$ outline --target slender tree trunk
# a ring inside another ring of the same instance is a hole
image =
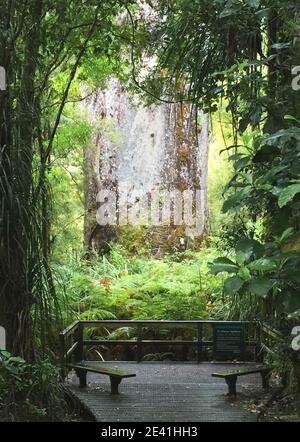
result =
[[[0,322],[7,332],[7,347],[9,351],[23,356],[30,359],[33,354],[31,330],[31,310],[34,300],[32,292],[34,273],[34,269],[32,241],[36,234],[34,212],[31,208],[33,180],[32,173],[33,147],[37,122],[37,116],[35,106],[35,77],[38,61],[38,55],[40,40],[40,23],[42,12],[42,0],[33,0],[29,2],[28,17],[30,21],[24,44],[24,60],[17,104],[9,91],[5,93],[2,102],[0,126],[1,154],[1,160],[0,179],[3,192],[1,204],[2,217],[1,222],[0,257],[0,298],[1,302],[0,317]],[[7,80],[9,85],[14,83],[16,73],[12,71],[11,67],[17,58],[14,47],[10,54],[10,66],[8,62]],[[8,28],[11,32],[12,23],[8,20]],[[17,9],[14,14],[21,13]]]

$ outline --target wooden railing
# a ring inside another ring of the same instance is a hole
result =
[[[61,355],[62,367],[71,362],[76,362],[84,360],[85,348],[93,346],[104,346],[109,347],[117,345],[134,346],[136,350],[136,359],[139,363],[143,357],[143,350],[146,345],[152,344],[160,348],[167,345],[172,346],[196,346],[197,362],[199,363],[204,360],[204,349],[213,347],[212,330],[215,325],[226,324],[230,323],[226,321],[199,320],[189,321],[166,321],[144,320],[140,321],[122,320],[105,320],[101,321],[77,321],[60,333]],[[88,339],[84,339],[84,328],[94,328],[117,329],[121,327],[125,327],[136,328],[135,338],[128,340]],[[167,328],[188,329],[194,329],[196,333],[194,339],[178,340],[144,339],[144,330],[166,327]],[[255,360],[258,351],[259,339],[259,327],[254,322],[238,321],[230,321],[231,324],[242,324],[244,328],[245,344],[245,348],[254,348],[254,356]]]
[[[260,343],[262,350],[266,353],[268,353],[273,355],[277,352],[276,351],[277,344],[283,341],[284,341],[284,337],[281,332],[280,332],[266,323],[262,323],[260,329]]]

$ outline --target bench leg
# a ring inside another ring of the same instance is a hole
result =
[[[228,395],[231,396],[236,396],[236,388],[237,376],[233,376],[225,379],[228,386]]]
[[[85,370],[76,370],[76,374],[79,379],[79,387],[82,388],[86,388],[87,386],[87,371]]]
[[[262,381],[262,385],[263,389],[268,390],[269,390],[269,381],[270,373],[268,372],[263,373],[262,371],[261,375]]]
[[[119,394],[118,388],[120,383],[121,383],[121,379],[117,377],[113,376],[110,376],[111,388],[111,393],[112,395],[116,395]]]

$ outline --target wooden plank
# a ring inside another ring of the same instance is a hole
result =
[[[196,340],[143,340],[142,343],[145,344],[158,344],[177,345],[181,345],[185,344],[194,345],[198,345],[198,341]]]
[[[199,341],[193,340],[142,340],[138,341],[137,339],[135,340],[85,340],[83,341],[84,345],[122,345],[120,344],[129,345],[147,344],[172,345],[184,345],[182,344],[197,345]]]
[[[91,346],[92,345],[108,345],[106,346],[115,345],[137,345],[137,340],[106,340],[100,339],[102,340],[95,339],[91,339],[89,340],[84,340],[83,343],[85,345]]]
[[[137,362],[141,362],[142,358],[142,354],[143,338],[143,323],[138,323],[137,328]]]
[[[99,425],[103,426],[105,422],[152,422],[157,426],[157,421],[164,422],[200,422],[228,422],[257,421],[257,415],[250,412],[239,402],[233,406],[233,402],[224,397],[227,392],[225,382],[211,377],[211,373],[216,370],[215,364],[167,363],[163,362],[136,364],[125,362],[117,362],[119,370],[137,373],[137,377],[122,381],[124,392],[121,399],[117,400],[108,394],[109,388],[109,377],[102,376],[95,373],[87,374],[93,388],[85,389],[78,389],[76,376],[69,376],[68,386],[72,392],[94,416]],[[251,385],[251,391],[260,387],[260,374],[247,377],[241,377],[238,381],[241,387]],[[219,371],[241,368],[234,364],[229,367],[226,363],[217,367]],[[102,363],[98,361],[99,366],[115,368],[116,361]]]
[[[214,345],[210,339],[205,339],[201,330],[206,325],[211,326],[215,324],[228,324],[228,321],[201,320],[179,321],[136,320],[92,320],[90,321],[77,321],[64,330],[60,335],[61,343],[64,338],[65,340],[63,353],[66,358],[66,352],[72,346],[74,341],[78,342],[77,350],[75,354],[75,361],[80,361],[84,359],[83,350],[83,346],[104,346],[111,347],[117,345],[122,345],[132,347],[137,346],[137,358],[141,361],[143,346],[152,345],[157,345],[158,347],[175,346],[197,346],[197,357],[198,363],[203,357],[203,349],[210,348]],[[83,328],[99,328],[103,327],[103,329],[119,328],[125,326],[138,330],[137,338],[133,339],[116,340],[96,339],[89,339],[83,340]],[[182,329],[195,330],[195,338],[186,340],[166,340],[162,339],[152,340],[142,339],[143,328],[147,328],[151,329],[151,327],[156,328],[177,328]],[[250,321],[230,321],[231,324],[256,324]],[[257,342],[246,339],[246,347],[256,346]],[[72,338],[73,342],[69,342]]]
[[[75,361],[78,362],[83,360],[84,358],[84,352],[83,333],[83,327],[81,322],[79,322],[78,326],[74,335],[74,338],[78,344],[75,355]]]
[[[59,336],[60,350],[60,354],[61,372],[62,378],[65,378],[66,374],[66,365],[67,359],[65,343],[65,336],[61,332]]]
[[[163,326],[167,328],[169,327],[188,328],[197,328],[198,324],[225,324],[229,322],[227,321],[201,320],[183,321],[164,320],[160,321],[154,320],[101,320],[96,321],[92,320],[90,321],[81,321],[84,327],[120,327],[124,326],[135,327],[139,324],[143,326]],[[229,321],[233,324],[250,324],[250,321]]]
[[[77,349],[78,345],[78,342],[75,342],[69,350],[67,351],[66,356],[68,357],[73,354],[73,352]]]
[[[245,369],[237,370],[229,372],[219,373],[212,373],[211,376],[213,377],[222,378],[226,378],[234,376],[240,376],[253,374],[258,373],[266,372],[271,371],[271,368],[269,367],[256,367],[258,368],[250,369]]]
[[[261,342],[261,347],[267,352],[274,355],[276,354],[274,350],[270,349],[266,344],[262,343]]]
[[[108,345],[106,346],[115,345],[137,345],[138,342],[137,339],[131,340],[104,340],[93,339],[89,340],[84,340],[83,343],[85,345]],[[142,344],[153,344],[181,345],[185,344],[192,345],[198,345],[198,340],[193,340],[141,340]],[[213,346],[213,341],[202,340],[201,345],[205,347]],[[256,346],[256,341],[246,341],[246,346]]]
[[[136,374],[130,373],[123,371],[107,368],[100,367],[96,367],[86,364],[68,364],[68,367],[72,368],[76,370],[83,370],[104,375],[113,376],[123,378],[127,378],[136,377]]]
[[[277,330],[265,324],[263,324],[262,327],[263,332],[264,332],[268,335],[272,337],[277,339],[279,338],[283,338],[283,335]]]
[[[203,337],[203,329],[202,324],[198,324],[197,333],[197,360],[199,364],[202,361],[203,357],[203,345],[202,341]]]
[[[81,321],[76,321],[73,323],[68,327],[60,333],[62,335],[66,337],[73,333],[75,329],[76,329],[78,325]]]

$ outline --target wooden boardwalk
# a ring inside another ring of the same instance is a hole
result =
[[[242,399],[248,396],[251,391],[261,389],[260,375],[252,375],[240,378],[237,385],[238,399],[230,399],[226,396],[227,388],[224,380],[211,377],[211,372],[244,367],[246,364],[230,364],[208,363],[197,364],[191,363],[156,363],[106,362],[94,364],[107,367],[120,369],[136,373],[136,378],[126,379],[120,384],[120,395],[111,397],[109,379],[105,376],[88,373],[88,389],[79,389],[76,374],[70,374],[68,382],[69,387],[73,393],[91,413],[97,422],[242,422],[256,422],[256,416],[245,409]]]

